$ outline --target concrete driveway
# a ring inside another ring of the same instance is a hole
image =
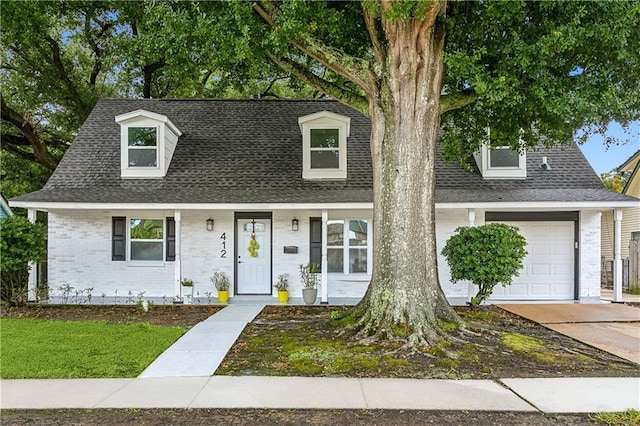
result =
[[[502,309],[536,322],[548,328],[600,349],[636,363],[640,364],[640,308],[621,304],[498,304]]]

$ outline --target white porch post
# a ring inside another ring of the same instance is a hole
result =
[[[322,228],[322,237],[321,260],[321,304],[328,304],[328,287],[327,285],[328,281],[327,268],[328,270],[327,249],[327,239],[328,229],[327,225],[328,217],[328,211],[325,209],[323,209],[321,218]]]
[[[181,283],[180,285],[181,277],[181,210],[174,210],[175,234],[175,250],[174,273],[174,289],[177,296],[181,296]]]
[[[470,228],[475,226],[476,214],[476,210],[474,209],[468,209],[468,220]]]
[[[30,262],[29,265],[28,289],[27,300],[30,301],[37,301],[37,262]],[[37,209],[27,209],[27,216],[28,220],[32,223],[36,223],[37,213]]]
[[[476,215],[476,210],[474,209],[468,209],[468,226],[471,227],[475,227]],[[470,302],[472,297],[475,295],[476,291],[474,284],[470,281],[468,281],[468,298]]]
[[[614,253],[613,276],[613,302],[622,302],[622,270],[621,247],[621,235],[622,213],[622,209],[614,209]]]

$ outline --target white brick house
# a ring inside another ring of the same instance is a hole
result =
[[[49,212],[49,284],[52,289],[67,284],[77,289],[92,287],[94,295],[135,294],[172,298],[180,294],[180,279],[187,277],[195,281],[195,289],[202,295],[215,291],[208,279],[218,270],[231,277],[233,295],[275,295],[272,284],[279,274],[291,275],[291,294],[299,295],[298,265],[313,262],[321,264],[320,300],[363,296],[372,272],[372,175],[369,148],[370,125],[366,117],[334,101],[132,100],[103,100],[98,103],[44,189],[10,201],[12,206],[28,208],[32,218],[38,209]],[[524,268],[510,287],[496,291],[493,300],[596,300],[600,293],[600,211],[637,205],[638,201],[606,190],[575,145],[559,149],[543,149],[520,155],[509,149],[481,150],[471,164],[473,172],[439,160],[436,165],[436,223],[438,250],[457,227],[495,221],[518,224],[529,245]],[[440,283],[452,303],[464,303],[475,291],[467,285],[451,284],[445,260],[439,257]],[[260,246],[253,255],[247,249],[253,237]]]

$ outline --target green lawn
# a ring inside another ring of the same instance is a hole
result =
[[[5,379],[36,378],[116,378],[135,377],[184,332],[182,327],[161,327],[146,323],[120,324],[92,321],[65,321],[19,318],[1,318],[0,323],[0,378]]]

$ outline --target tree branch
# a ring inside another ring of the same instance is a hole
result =
[[[38,162],[34,154],[30,152],[19,149],[17,146],[3,143],[1,149],[17,157],[33,162]],[[6,135],[2,135],[3,141]]]
[[[267,51],[266,55],[281,68],[293,75],[300,80],[311,86],[316,88],[325,94],[336,99],[341,102],[357,109],[366,115],[368,112],[368,102],[366,98],[347,89],[338,86],[312,73],[304,67],[289,59],[279,57]]]
[[[85,14],[84,27],[85,36],[95,56],[94,66],[90,75],[89,84],[95,87],[98,76],[102,69],[102,58],[104,51],[98,44],[98,43],[91,33],[91,26],[90,24],[91,20],[87,14]],[[101,23],[100,30],[97,35],[97,38],[101,38],[113,27],[113,23]]]
[[[45,36],[45,40],[49,43],[52,54],[53,63],[58,73],[59,78],[61,79],[71,96],[73,102],[76,106],[83,114],[88,115],[89,112],[87,107],[82,100],[78,92],[76,87],[70,79],[63,64],[61,57],[59,43],[49,36]]]
[[[468,92],[445,95],[440,96],[440,113],[441,115],[449,111],[450,111],[462,108],[475,102],[479,97],[472,91],[466,91]]]
[[[153,63],[146,65],[142,66],[143,78],[143,98],[147,99],[151,97],[151,88],[153,73],[164,66],[165,66],[166,62],[164,58],[161,59]]]
[[[35,159],[38,163],[51,170],[55,170],[57,166],[57,162],[48,151],[44,140],[38,135],[34,126],[19,113],[11,108],[6,104],[4,96],[0,93],[0,118],[16,126],[28,141],[33,150],[33,152]]]
[[[289,42],[300,51],[345,78],[353,82],[365,91],[365,93],[372,93],[372,83],[369,78],[368,67],[368,61],[347,54],[339,50],[326,45],[318,39],[308,34],[302,34],[300,39],[290,40]],[[273,16],[276,12],[274,7],[265,2],[261,4],[254,3],[253,8],[264,21],[268,24],[275,27],[275,21]]]
[[[372,44],[374,56],[379,60],[384,57],[386,46],[384,46],[384,31],[381,23],[379,14],[373,14],[372,5],[363,4],[362,9],[363,9],[364,19]]]

